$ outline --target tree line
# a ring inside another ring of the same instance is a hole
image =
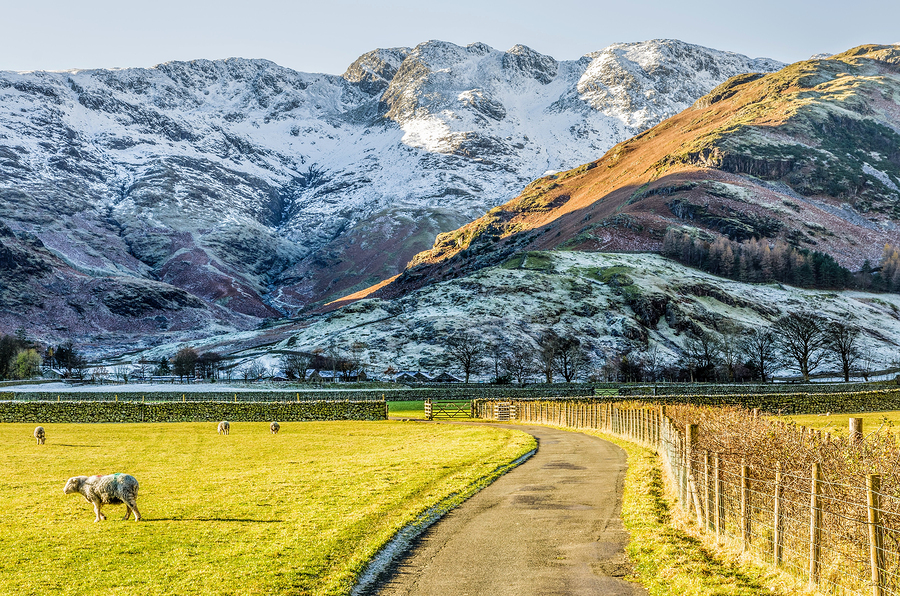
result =
[[[874,368],[874,358],[862,343],[862,329],[844,321],[828,321],[813,312],[794,312],[781,317],[769,327],[746,328],[734,323],[723,323],[713,331],[698,328],[685,334],[683,345],[671,347],[681,353],[673,360],[659,343],[650,342],[645,350],[616,351],[612,348],[595,350],[603,354],[597,359],[589,344],[572,333],[564,334],[548,331],[531,340],[490,341],[471,331],[462,330],[449,333],[444,345],[449,361],[469,380],[472,375],[487,375],[493,383],[525,383],[538,379],[543,382],[583,380],[593,382],[727,382],[772,381],[774,372],[785,369],[793,370],[808,382],[813,374],[829,365],[848,383],[851,376],[863,376],[867,381]]]
[[[875,271],[871,266],[855,274],[838,264],[830,255],[793,246],[781,238],[771,243],[768,239],[750,239],[739,242],[720,236],[711,241],[674,228],[669,228],[664,238],[662,254],[685,265],[697,268],[711,274],[742,282],[759,283],[780,282],[799,287],[817,289],[842,289],[864,287]],[[900,265],[900,254],[896,260]]]

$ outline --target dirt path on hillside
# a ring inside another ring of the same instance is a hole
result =
[[[540,444],[536,454],[446,515],[414,542],[413,546],[372,593],[387,596],[421,596],[629,595],[647,595],[641,586],[621,579],[630,570],[624,550],[628,537],[619,517],[626,462],[625,452],[611,443],[590,436],[538,426],[513,426],[535,436]]]

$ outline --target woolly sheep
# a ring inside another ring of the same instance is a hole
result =
[[[33,435],[36,439],[39,445],[45,444],[45,431],[43,427],[39,426],[35,428]]]
[[[227,421],[222,421],[218,424],[217,431],[219,434],[228,435],[230,431],[230,423]]]
[[[64,494],[81,493],[88,502],[93,504],[96,517],[95,523],[107,518],[101,511],[101,507],[106,504],[126,504],[125,521],[132,512],[137,522],[142,518],[136,504],[136,499],[139,486],[137,481],[132,475],[117,473],[109,475],[79,476],[69,478],[64,488]]]
[[[272,434],[277,434],[280,429],[280,424],[274,421],[270,423],[270,430]]]

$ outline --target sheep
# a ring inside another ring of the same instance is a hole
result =
[[[36,439],[39,445],[45,444],[45,431],[43,427],[39,426],[34,429],[33,435]]]
[[[230,432],[230,423],[227,421],[222,421],[218,424],[217,431],[219,434],[228,435]]]
[[[126,512],[123,520],[128,520],[130,513],[134,514],[135,521],[141,521],[141,515],[136,505],[137,492],[139,487],[136,479],[132,475],[116,473],[110,475],[78,476],[69,478],[64,487],[64,494],[81,493],[88,502],[93,504],[96,517],[95,523],[107,518],[101,511],[101,507],[105,504],[126,504]]]
[[[280,424],[274,421],[270,423],[270,430],[272,434],[277,434],[280,429]]]

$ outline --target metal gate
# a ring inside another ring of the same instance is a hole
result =
[[[517,419],[517,411],[516,404],[512,402],[497,402],[494,407],[494,418],[499,421],[509,421]]]

